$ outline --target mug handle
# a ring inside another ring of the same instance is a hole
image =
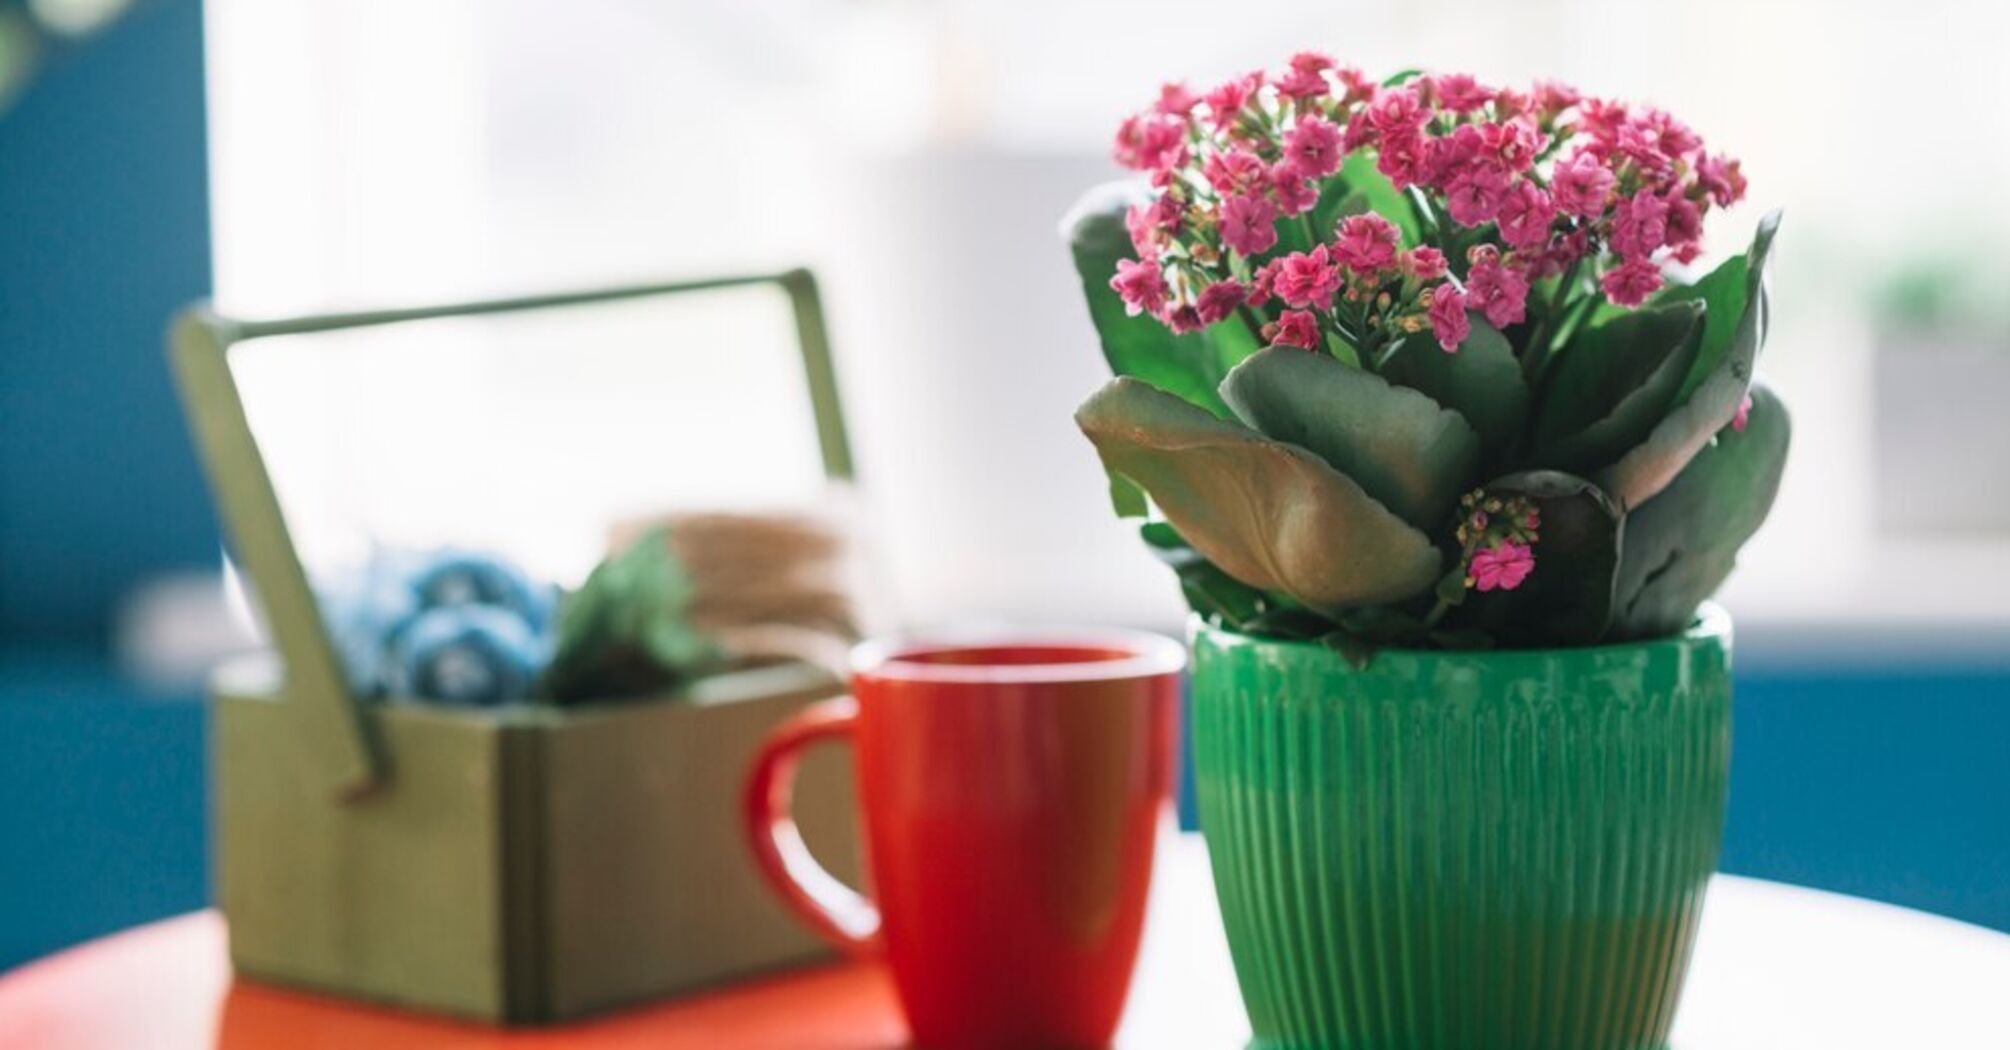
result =
[[[792,909],[818,934],[848,955],[862,959],[879,953],[881,916],[875,905],[825,870],[810,853],[792,816],[792,797],[801,751],[815,742],[850,737],[857,721],[857,703],[852,697],[839,697],[809,706],[775,728],[757,750],[742,800],[746,832],[760,870]]]

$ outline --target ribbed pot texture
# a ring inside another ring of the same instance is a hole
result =
[[[1634,1050],[1665,1047],[1722,833],[1729,769],[1730,633],[1728,617],[1713,607],[1681,638],[1568,650],[1479,652],[1381,651],[1363,671],[1323,645],[1248,637],[1198,623],[1193,627],[1193,741],[1199,809],[1240,988],[1260,1050]]]

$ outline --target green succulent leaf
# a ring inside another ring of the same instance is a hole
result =
[[[1429,540],[1307,450],[1264,438],[1239,424],[1218,419],[1181,398],[1133,378],[1120,377],[1107,384],[1077,410],[1076,422],[1096,447],[1106,467],[1138,483],[1193,548],[1232,577],[1254,588],[1282,593],[1307,608],[1329,614],[1364,605],[1400,601],[1427,589],[1437,577],[1441,555]]]
[[[1144,492],[1128,479],[1119,474],[1106,471],[1109,494],[1113,510],[1119,518],[1142,518],[1149,514],[1149,506]]]
[[[1534,424],[1532,461],[1557,469],[1581,472],[1608,465],[1646,438],[1676,402],[1681,387],[1694,366],[1705,334],[1705,304],[1700,301],[1680,301],[1625,313],[1585,332],[1548,368]]]
[[[1469,593],[1458,628],[1483,630],[1505,646],[1569,646],[1595,643],[1605,635],[1612,618],[1616,577],[1620,561],[1623,518],[1617,506],[1599,487],[1583,478],[1557,471],[1539,470],[1504,476],[1484,486],[1489,496],[1526,496],[1535,502],[1542,521],[1534,548],[1535,567],[1517,589]]]
[[[1193,549],[1171,524],[1156,520],[1140,526],[1140,535],[1156,556],[1174,570],[1190,608],[1205,617],[1212,617],[1237,630],[1247,630],[1271,607],[1263,592],[1235,580]]]
[[[1320,638],[1334,629],[1333,619],[1293,604],[1281,604],[1260,614],[1246,624],[1246,632],[1265,636],[1298,640],[1310,640]]]
[[[1318,641],[1321,645],[1338,653],[1355,671],[1366,671],[1371,665],[1380,648],[1376,643],[1358,636],[1344,629],[1336,629],[1319,637]]]
[[[1143,187],[1122,181],[1093,188],[1069,212],[1062,225],[1105,356],[1114,374],[1135,376],[1224,418],[1230,413],[1215,391],[1230,368],[1258,347],[1258,339],[1243,325],[1228,320],[1201,332],[1175,335],[1150,315],[1129,316],[1120,297],[1108,286],[1119,260],[1136,258],[1124,221],[1127,207],[1146,198]]]
[[[1626,544],[1618,581],[1619,606],[1614,625],[1615,636],[1626,638],[1664,636],[1683,630],[1693,618],[1696,610],[1723,582],[1735,565],[1737,552],[1763,522],[1778,491],[1791,435],[1791,419],[1782,402],[1764,385],[1754,385],[1746,429],[1741,433],[1728,428],[1697,454],[1669,486],[1628,515]]]
[[[1456,499],[1469,486],[1479,458],[1479,437],[1463,418],[1415,389],[1394,386],[1380,377],[1323,355],[1287,347],[1273,347],[1251,355],[1229,373],[1219,391],[1238,419],[1270,438],[1309,449],[1409,524],[1429,532],[1442,527]]]
[[[1456,353],[1445,353],[1428,332],[1408,337],[1380,368],[1380,375],[1391,382],[1417,390],[1436,402],[1461,414],[1479,435],[1484,449],[1504,449],[1518,438],[1529,411],[1529,393],[1518,362],[1507,339],[1475,312],[1469,313],[1471,333]]]
[[[1377,169],[1373,156],[1366,151],[1355,151],[1343,163],[1336,176],[1327,180],[1310,214],[1311,225],[1322,241],[1330,238],[1334,226],[1344,217],[1373,210],[1396,225],[1403,235],[1405,243],[1419,243],[1422,239],[1422,225],[1414,203]]]
[[[1675,290],[1666,300],[1702,299],[1707,305],[1705,330],[1695,365],[1683,386],[1690,393],[1652,429],[1644,441],[1592,475],[1623,508],[1638,507],[1668,486],[1698,452],[1732,419],[1750,386],[1756,359],[1766,334],[1767,308],[1763,277],[1781,214],[1775,210],[1761,219],[1748,254],[1728,261],[1696,284]]]

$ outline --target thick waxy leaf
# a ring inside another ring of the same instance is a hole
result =
[[[1166,518],[1200,554],[1245,585],[1284,594],[1308,608],[1331,614],[1356,606],[1399,601],[1427,589],[1436,578],[1441,555],[1424,534],[1406,524],[1351,481],[1302,448],[1266,439],[1237,423],[1219,420],[1184,400],[1135,379],[1120,377],[1107,384],[1077,411],[1076,422],[1096,446],[1107,469],[1130,478],[1147,491]]]
[[[1180,581],[1183,594],[1192,610],[1204,616],[1215,618],[1234,629],[1245,630],[1272,607],[1263,592],[1237,581],[1194,550],[1168,522],[1147,522],[1140,527],[1140,534],[1155,555],[1172,568]]]
[[[1270,438],[1307,448],[1407,522],[1429,533],[1443,526],[1455,500],[1472,482],[1479,455],[1479,437],[1461,416],[1412,388],[1393,386],[1386,380],[1325,355],[1288,347],[1274,347],[1258,352],[1231,370],[1220,391],[1238,419]]]
[[[1345,160],[1336,176],[1327,181],[1311,213],[1312,226],[1322,241],[1331,239],[1334,226],[1342,217],[1373,210],[1396,225],[1403,235],[1404,243],[1416,244],[1421,241],[1421,225],[1415,207],[1409,198],[1378,171],[1373,157],[1368,151],[1356,151]]]
[[[1744,432],[1726,429],[1711,446],[1700,451],[1668,487],[1629,514],[1618,588],[1619,602],[1614,625],[1615,636],[1629,638],[1664,636],[1683,630],[1693,618],[1697,607],[1720,586],[1733,568],[1738,550],[1760,526],[1770,509],[1780,483],[1791,434],[1790,416],[1778,398],[1762,384],[1751,388],[1753,402]]]
[[[1133,482],[1119,474],[1111,472],[1106,474],[1112,508],[1119,518],[1140,518],[1148,515],[1149,507],[1145,495]]]
[[[1516,589],[1470,593],[1458,626],[1486,631],[1504,646],[1562,646],[1592,644],[1604,636],[1610,623],[1621,551],[1622,517],[1616,505],[1598,487],[1582,478],[1556,471],[1533,471],[1502,477],[1485,486],[1488,495],[1528,497],[1536,502],[1541,521],[1537,541],[1534,545],[1535,568]]]
[[[1667,414],[1696,361],[1705,331],[1705,305],[1700,301],[1683,301],[1625,313],[1587,331],[1556,359],[1547,372],[1534,427],[1533,462],[1561,470],[1586,471],[1612,463],[1643,440]]]
[[[1776,210],[1761,219],[1751,248],[1743,260],[1732,259],[1698,283],[1676,291],[1671,301],[1696,297],[1708,303],[1705,331],[1695,366],[1684,386],[1692,391],[1641,442],[1612,464],[1591,475],[1625,508],[1637,507],[1669,485],[1688,463],[1733,417],[1749,388],[1756,359],[1764,339],[1767,312],[1763,282],[1770,249],[1781,217]]]
[[[1477,432],[1485,449],[1504,450],[1519,437],[1529,409],[1529,394],[1518,362],[1507,339],[1476,313],[1470,313],[1471,333],[1456,353],[1445,353],[1428,331],[1408,337],[1379,371],[1389,381],[1422,392],[1437,403],[1460,413]]]
[[[1128,206],[1149,198],[1143,187],[1130,183],[1110,183],[1091,190],[1070,210],[1062,225],[1107,362],[1116,374],[1135,376],[1225,418],[1229,413],[1216,392],[1221,380],[1232,366],[1259,347],[1255,336],[1233,318],[1201,332],[1176,335],[1149,315],[1129,316],[1120,297],[1108,286],[1120,259],[1136,259],[1124,221]]]

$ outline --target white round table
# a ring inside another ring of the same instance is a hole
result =
[[[1696,951],[1675,1025],[1673,1050],[2010,1050],[2010,935],[1898,907],[1760,880],[1719,875],[1708,890]],[[1248,1038],[1201,838],[1180,834],[1163,847],[1138,978],[1119,1045],[1138,1048],[1241,1047]]]

